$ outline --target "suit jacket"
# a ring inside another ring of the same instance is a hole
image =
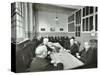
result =
[[[48,71],[55,70],[59,70],[63,69],[63,64],[59,63],[58,65],[57,63],[57,67],[54,67],[53,64],[52,64],[47,60],[43,58],[35,57],[31,63],[30,68],[31,73],[32,72],[41,71]]]
[[[74,46],[70,46],[70,50],[72,55],[76,56],[76,52],[77,54],[79,52],[79,48],[78,45],[74,44],[72,45]]]
[[[68,40],[66,40],[64,44],[64,48],[69,49],[70,49],[70,41]]]
[[[87,50],[89,51],[85,51],[85,49],[82,51],[80,60],[87,66],[85,67],[97,67],[97,49],[95,48],[91,48],[91,47]]]

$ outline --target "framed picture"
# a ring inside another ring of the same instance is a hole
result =
[[[60,31],[63,31],[65,29],[61,28],[60,27]]]
[[[55,28],[53,26],[51,29],[50,27],[50,31],[55,31]]]
[[[41,31],[45,31],[45,28],[41,28]]]

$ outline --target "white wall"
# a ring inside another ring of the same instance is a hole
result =
[[[39,30],[38,28],[39,32],[39,33],[43,33],[48,32],[48,33],[55,32],[67,32],[68,18],[68,14],[64,12],[65,13],[59,12],[57,12],[58,20],[57,24],[55,20],[54,20],[56,16],[56,12],[50,11],[52,12],[44,11],[40,11],[42,10],[38,11],[38,18]],[[55,28],[55,31],[50,31],[50,28],[53,27]],[[45,31],[41,31],[41,28],[45,28]],[[61,28],[65,29],[62,31],[60,31],[60,27]]]

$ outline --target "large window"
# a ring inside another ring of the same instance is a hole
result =
[[[12,42],[20,43],[22,41],[27,38],[30,38],[30,34],[31,36],[33,29],[33,25],[32,27],[33,23],[33,19],[32,21],[33,16],[32,13],[33,15],[32,10],[33,12],[32,8],[32,4],[30,3],[16,2],[14,3],[12,3],[11,6],[11,25],[12,29],[11,27],[12,32],[11,30],[12,34],[12,40],[13,38]]]
[[[82,28],[83,32],[86,31],[84,32],[89,32],[93,30],[97,31],[97,15],[96,17],[97,11],[97,7],[87,6],[83,8],[83,15],[82,24]]]
[[[79,10],[78,10],[68,17],[68,32],[71,32],[73,29],[73,33],[75,30],[75,33],[76,37],[80,37],[81,33],[82,32],[86,32],[97,31],[97,27],[98,23],[97,24],[98,19],[97,16],[98,18],[97,10],[98,12],[98,8],[97,7],[87,6],[83,8]]]
[[[75,13],[76,17],[76,27],[75,25],[76,30],[75,31],[76,37],[80,37],[81,29],[81,10],[79,10]]]
[[[75,23],[74,14],[73,14],[69,16],[68,19],[68,32],[74,32],[75,30]]]
[[[68,23],[68,32],[74,32],[75,30],[75,28],[74,23],[70,23],[69,25]]]

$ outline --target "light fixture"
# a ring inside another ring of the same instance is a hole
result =
[[[55,21],[58,21],[58,17],[56,15]]]
[[[57,10],[57,6],[56,9],[56,17],[53,19],[56,21],[58,21]]]

